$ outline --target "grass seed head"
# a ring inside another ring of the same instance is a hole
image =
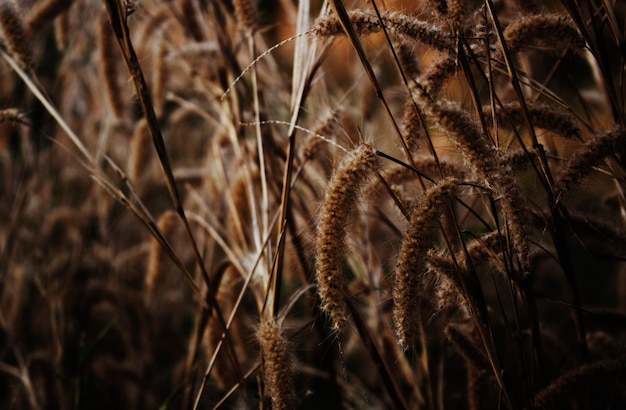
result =
[[[344,158],[337,169],[328,186],[322,206],[317,238],[316,243],[316,274],[319,294],[322,302],[322,308],[331,319],[335,329],[339,329],[346,318],[347,308],[345,302],[345,281],[341,267],[345,246],[345,240],[347,220],[358,201],[360,191],[366,182],[368,174],[376,167],[377,159],[375,152],[370,145],[363,144]]]
[[[242,28],[249,32],[254,32],[258,28],[259,14],[256,0],[233,0],[237,19]]]
[[[33,56],[29,38],[26,32],[21,18],[11,2],[5,1],[0,4],[0,39],[21,67],[25,69],[31,69],[33,64]]]
[[[287,345],[287,341],[282,334],[279,324],[273,317],[269,319],[262,319],[260,326],[257,332],[257,338],[259,342],[263,364],[263,378],[265,382],[266,388],[270,395],[272,403],[272,408],[278,410],[286,410],[295,408],[296,399],[293,381],[293,377]]]
[[[97,24],[98,30],[97,35],[100,63],[100,71],[103,81],[103,87],[112,113],[116,119],[121,118],[124,110],[124,104],[122,98],[123,94],[119,84],[118,73],[118,66],[117,62],[120,56],[114,38],[114,34],[112,30],[107,16],[103,12],[98,16]]]
[[[417,206],[411,212],[408,229],[402,241],[396,268],[393,291],[393,319],[396,335],[400,346],[406,349],[411,346],[416,336],[418,328],[417,318],[423,285],[422,280],[427,267],[427,253],[432,245],[433,233],[438,225],[439,218],[446,208],[452,197],[453,190],[458,183],[455,179],[448,179],[427,190]]]

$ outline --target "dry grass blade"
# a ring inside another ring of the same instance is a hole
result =
[[[280,295],[285,252],[283,236],[284,232],[283,228],[287,219],[291,202],[290,196],[294,177],[294,161],[296,153],[296,139],[297,121],[301,114],[301,107],[310,90],[311,83],[323,57],[319,59],[316,55],[317,47],[313,46],[306,62],[302,56],[294,62],[294,70],[301,67],[301,72],[295,76],[292,85],[292,97],[290,109],[291,115],[288,134],[288,140],[286,164],[283,175],[280,199],[280,212],[277,236],[279,240],[272,272],[273,284],[272,288],[275,295]],[[300,26],[305,24],[308,0],[300,2],[299,13],[304,15],[299,18]],[[277,310],[280,297],[275,297],[273,311]],[[325,7],[321,13],[325,12]]]
[[[165,176],[168,189],[176,211],[183,221],[188,238],[193,249],[197,264],[200,269],[204,281],[208,289],[207,296],[210,308],[215,311],[218,321],[227,334],[227,327],[219,305],[215,299],[209,276],[197,243],[194,238],[180,198],[165,145],[152,103],[151,96],[140,65],[129,36],[129,32],[126,20],[126,15],[118,1],[114,0],[103,0],[117,41],[133,81],[149,129],[152,135],[154,144]],[[237,374],[241,377],[241,370],[238,365],[236,357],[232,355],[233,349],[230,340],[227,336],[228,351],[231,356]]]

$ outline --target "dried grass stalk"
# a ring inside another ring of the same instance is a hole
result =
[[[465,2],[458,0],[448,0],[448,17],[451,23],[455,30],[460,32],[462,27],[465,16]]]
[[[385,170],[384,175],[384,182],[380,179],[373,180],[365,189],[363,196],[367,198],[376,198],[380,197],[382,193],[387,192],[385,188],[385,184],[392,187],[397,186],[402,188],[405,184],[416,183],[418,176],[414,169],[399,165]],[[417,157],[414,161],[417,169],[421,174],[426,175],[434,179],[442,174],[445,177],[452,177],[461,180],[465,178],[465,174],[463,169],[459,167],[455,163],[443,161],[436,162],[435,160],[429,157]]]
[[[329,183],[321,210],[321,219],[319,223],[316,244],[316,274],[318,285],[318,289],[322,304],[322,309],[327,313],[331,320],[334,328],[338,330],[346,318],[347,307],[345,301],[345,282],[342,270],[342,259],[346,245],[345,240],[347,221],[358,200],[359,193],[372,169],[376,167],[377,157],[371,145],[363,144],[344,158]]]

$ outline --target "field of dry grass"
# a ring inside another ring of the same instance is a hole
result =
[[[617,409],[626,407],[626,64],[626,5],[612,0],[359,1],[337,0],[0,0],[0,408],[22,409],[209,409],[213,408],[334,409]]]

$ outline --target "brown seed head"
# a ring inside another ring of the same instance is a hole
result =
[[[576,397],[576,392],[581,390],[585,391],[589,391],[590,387],[615,386],[616,381],[623,375],[626,370],[626,360],[623,356],[617,359],[608,359],[583,365],[568,372],[562,375],[537,394],[534,399],[534,408],[541,409],[568,408],[572,403],[573,396]],[[608,394],[612,390],[607,390]]]
[[[623,150],[626,149],[626,136],[624,130],[620,128],[614,128],[614,129],[598,134],[586,143],[574,153],[567,166],[560,174],[555,184],[555,191],[559,197],[567,193],[570,188],[578,184],[583,178],[587,176],[592,169],[600,164],[606,157]]]
[[[233,0],[236,15],[240,25],[244,29],[249,32],[254,32],[258,27],[259,15],[257,6],[257,2],[254,0]]]
[[[296,397],[293,382],[293,377],[287,345],[287,342],[281,333],[280,327],[274,318],[264,319],[261,322],[257,335],[261,351],[261,355],[263,362],[263,376],[267,390],[271,396],[272,408],[276,410],[286,410],[295,408]]]
[[[439,27],[427,22],[421,21],[412,16],[396,12],[382,13],[382,20],[390,34],[399,37],[410,39],[432,47],[437,50],[449,52],[454,52],[455,46],[450,33]],[[381,31],[381,26],[378,17],[374,14],[362,11],[349,12],[350,20],[354,29],[359,35],[363,35],[372,34]],[[337,17],[333,14],[318,20],[313,29],[314,34],[320,37],[333,37],[346,34],[345,33]]]
[[[572,20],[565,16],[546,14],[539,14],[537,15],[528,15],[509,25],[504,31],[504,35],[509,52],[514,53],[521,51],[530,45],[535,44],[541,41],[560,52],[562,48],[571,48],[575,49],[584,47],[585,43],[576,26]]]
[[[13,6],[12,2],[4,1],[0,3],[0,38],[13,57],[22,68],[27,69],[32,68],[33,61],[32,52],[29,39],[24,28],[22,20]]]
[[[121,118],[124,109],[124,105],[122,99],[122,91],[119,85],[117,60],[119,55],[114,39],[114,34],[110,26],[108,18],[104,13],[101,13],[97,20],[98,30],[98,44],[100,60],[100,69],[103,80],[103,87],[112,112],[115,118]]]
[[[417,316],[421,299],[423,275],[427,269],[427,253],[432,244],[433,232],[438,225],[439,217],[445,210],[455,187],[459,183],[454,179],[448,179],[427,190],[417,206],[411,212],[408,230],[403,239],[398,257],[393,290],[393,318],[396,335],[400,346],[406,349],[412,344],[416,335],[418,328]]]
[[[346,223],[358,199],[359,192],[366,181],[367,175],[376,167],[377,159],[375,152],[371,146],[364,144],[344,158],[329,183],[322,206],[316,242],[316,273],[319,293],[322,303],[322,308],[332,320],[334,329],[339,329],[346,318],[347,310],[345,299],[345,282],[341,266],[345,247]]]
[[[131,155],[129,156],[128,173],[129,178],[133,182],[139,181],[144,174],[148,166],[150,156],[149,155],[152,145],[152,139],[145,119],[140,119],[135,125],[135,129],[132,137],[131,146]]]
[[[0,110],[0,124],[5,122],[9,122],[27,124],[27,122],[23,114],[19,112],[19,110],[15,108],[4,109]]]
[[[145,280],[146,293],[150,298],[156,283],[162,272],[163,259],[164,255],[162,246],[156,239],[152,239],[148,264],[147,272]],[[178,214],[173,211],[167,211],[161,215],[157,223],[159,229],[165,238],[168,238],[172,233],[178,219]]]
[[[544,129],[564,138],[579,138],[581,135],[581,130],[578,122],[575,117],[567,112],[545,104],[526,102],[529,116],[534,127]],[[496,118],[499,124],[509,124],[512,126],[517,126],[525,123],[525,122],[519,102],[510,103],[504,104],[496,110]],[[488,124],[492,122],[493,115],[491,108],[484,108],[483,113]]]

